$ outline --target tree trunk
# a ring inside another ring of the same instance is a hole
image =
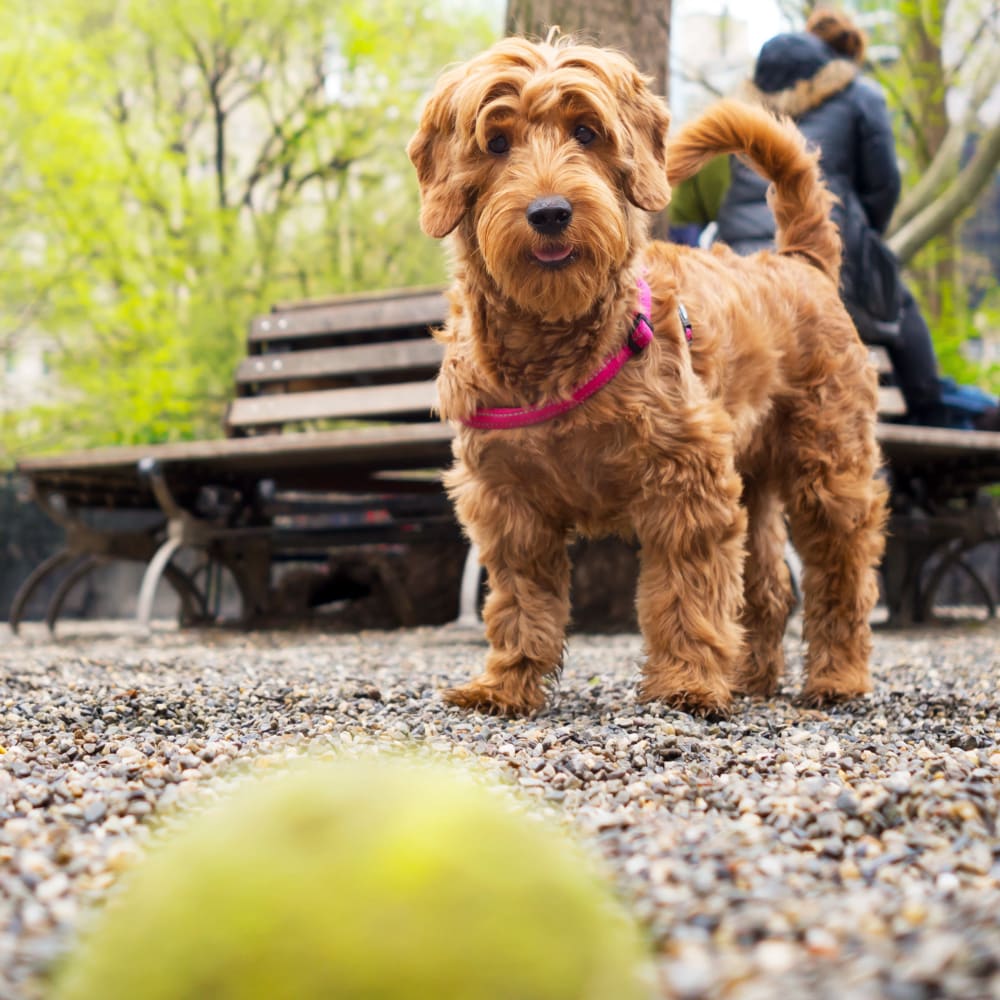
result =
[[[652,90],[664,97],[668,95],[671,0],[520,0],[509,0],[506,25],[508,33],[544,37],[552,26],[558,26],[563,34],[575,33],[581,40],[619,49],[630,55],[643,72],[653,77]]]

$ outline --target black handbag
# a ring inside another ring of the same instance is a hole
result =
[[[877,232],[869,224],[862,205],[856,198],[850,198],[836,207],[833,214],[841,229],[844,251],[841,275],[841,296],[864,342],[874,344],[892,344],[899,336],[903,290],[898,260]]]

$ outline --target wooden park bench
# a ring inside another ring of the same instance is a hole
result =
[[[1000,499],[994,491],[1000,480],[1000,433],[917,425],[903,422],[907,409],[901,393],[892,383],[892,366],[886,350],[871,346],[869,355],[880,374],[880,420],[877,432],[885,459],[885,469],[891,492],[891,510],[885,557],[882,564],[883,589],[891,626],[901,626],[932,621],[942,585],[953,573],[965,574],[978,600],[992,617],[996,615],[998,579],[991,584],[970,557],[977,550],[1000,542]]]
[[[324,559],[337,548],[460,536],[438,474],[449,461],[452,429],[435,418],[433,379],[443,353],[429,331],[444,320],[446,305],[442,290],[432,289],[278,304],[250,324],[246,353],[235,373],[235,397],[225,416],[225,439],[102,449],[23,460],[18,467],[36,501],[66,530],[66,546],[32,573],[11,604],[10,622],[16,629],[34,593],[58,578],[44,617],[52,628],[71,589],[98,566],[117,558],[145,564],[137,615],[148,623],[159,581],[166,579],[180,597],[182,623],[207,622],[215,617],[212,568],[229,570],[239,591],[243,625],[265,624],[286,612],[274,570],[283,560]],[[892,516],[883,573],[890,623],[901,625],[930,620],[941,581],[952,567],[969,575],[991,615],[996,611],[992,588],[966,559],[972,549],[999,539],[997,505],[988,489],[1000,481],[1000,434],[905,425],[905,402],[893,385],[887,352],[872,347],[870,357],[881,373],[879,436],[892,492]],[[473,551],[466,561],[461,590],[461,621],[474,619],[482,577]],[[405,595],[386,570],[384,582],[403,623],[414,620]],[[201,554],[202,571],[185,570],[174,557],[184,548]]]
[[[64,548],[36,569],[16,594],[8,617],[16,630],[34,594],[54,586],[44,617],[52,628],[71,590],[98,566],[118,558],[146,565],[138,601],[138,619],[148,623],[159,582],[165,578],[179,596],[183,623],[207,622],[215,616],[213,588],[220,566],[230,573],[240,594],[242,624],[259,624],[281,617],[283,596],[274,588],[274,570],[280,561],[321,558],[337,547],[409,542],[442,536],[460,537],[438,473],[450,458],[451,430],[433,415],[434,379],[443,351],[429,331],[445,317],[445,300],[440,288],[278,304],[250,324],[246,354],[235,372],[235,396],[225,415],[225,438],[144,446],[113,447],[22,460],[17,467],[35,500],[67,533]],[[183,569],[175,556],[184,549],[197,551],[204,566],[197,573]],[[410,617],[405,593],[384,579],[404,622]]]

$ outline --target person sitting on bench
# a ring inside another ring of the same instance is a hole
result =
[[[895,379],[907,405],[907,420],[912,423],[1000,430],[1000,412],[995,399],[973,387],[961,386],[940,377],[930,332],[914,296],[901,280],[899,265],[882,239],[898,200],[901,184],[891,123],[884,96],[876,84],[859,73],[867,42],[863,33],[845,14],[820,7],[810,17],[804,32],[779,34],[763,44],[743,97],[792,118],[820,155],[825,179],[838,200],[832,213],[845,242],[841,294],[864,342],[883,345],[891,357]],[[742,255],[773,247],[775,223],[766,199],[768,182],[736,157],[716,162],[676,192],[670,220],[676,236],[692,243],[691,223],[717,222],[716,238]]]

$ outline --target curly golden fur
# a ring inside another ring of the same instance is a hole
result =
[[[565,398],[622,345],[637,306],[636,279],[644,273],[652,291],[655,341],[584,405],[550,422],[504,431],[459,427],[447,485],[467,534],[479,545],[491,588],[483,612],[490,646],[483,675],[446,693],[454,704],[513,715],[539,709],[561,665],[570,602],[567,542],[575,534],[637,537],[642,549],[637,607],[647,652],[639,695],[705,714],[727,712],[734,691],[770,696],[783,670],[781,640],[793,599],[783,555],[786,517],[804,565],[807,700],[819,702],[855,697],[869,690],[870,625],[885,512],[885,490],[877,481],[876,376],[837,293],[840,247],[816,161],[795,129],[758,108],[722,101],[667,145],[668,111],[625,55],[565,40],[540,44],[512,37],[442,76],[408,148],[421,186],[423,228],[435,238],[451,234],[454,280],[438,389],[442,418],[458,423],[481,407],[529,406]],[[723,246],[707,252],[649,240],[649,215],[669,203],[669,180],[688,176],[710,157],[729,151],[747,155],[773,180],[778,250],[742,259]],[[570,208],[539,227],[538,199]],[[677,316],[683,300],[695,329],[690,347]]]

